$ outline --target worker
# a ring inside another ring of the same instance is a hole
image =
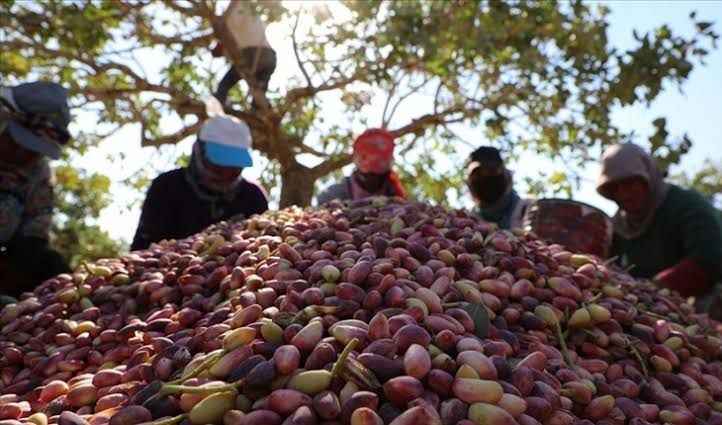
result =
[[[476,204],[476,212],[483,220],[498,224],[500,228],[505,229],[520,228],[526,211],[532,201],[520,197],[513,187],[513,173],[505,167],[498,149],[487,146],[482,146],[473,151],[468,160],[466,175],[467,185]]]
[[[30,82],[11,87],[0,87],[0,294],[11,297],[18,297],[21,293],[33,290],[39,283],[53,276],[70,270],[62,256],[49,246],[49,234],[54,203],[50,169],[48,159],[59,159],[62,147],[71,139],[67,129],[70,119],[66,90],[58,84],[46,82]],[[5,298],[5,302],[13,300]]]
[[[271,76],[275,70],[277,62],[276,53],[267,40],[265,32],[266,28],[262,21],[256,16],[242,10],[244,6],[242,1],[233,1],[229,7],[224,23],[234,40],[241,59],[240,65],[243,74],[232,64],[227,72],[220,82],[214,95],[222,104],[226,104],[229,91],[245,76],[249,85],[266,92],[268,87]],[[224,49],[228,48],[219,41],[212,50],[213,57],[219,57],[224,55]],[[255,110],[257,106],[254,100],[252,106]]]
[[[353,161],[356,168],[350,176],[344,177],[343,181],[332,185],[317,196],[318,203],[322,204],[334,199],[345,200],[356,200],[374,196],[394,196],[405,198],[406,193],[397,175],[392,169],[394,146],[394,136],[385,129],[369,129],[357,137],[353,145]]]
[[[695,296],[698,309],[705,310],[715,301],[716,295],[712,289],[720,277],[720,265],[722,257],[722,232],[719,219],[712,205],[696,191],[682,188],[664,181],[663,175],[650,155],[637,145],[628,143],[611,146],[604,152],[597,190],[603,196],[615,202],[620,208],[613,218],[614,232],[612,255],[619,257],[622,267],[632,267],[629,272],[635,277],[652,279],[661,286],[678,291],[683,296]]]
[[[233,117],[223,115],[210,118],[203,124],[193,147],[188,166],[164,173],[154,179],[148,190],[135,236],[131,248],[135,250],[147,248],[151,243],[166,239],[180,239],[198,232],[214,223],[232,218],[241,218],[265,212],[268,208],[267,196],[262,187],[242,177],[243,169],[253,166],[250,150],[252,142],[250,130],[245,123]]]

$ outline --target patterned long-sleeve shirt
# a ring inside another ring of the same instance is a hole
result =
[[[0,244],[4,244],[16,237],[30,237],[47,239],[52,219],[53,201],[53,190],[51,182],[51,172],[47,160],[42,159],[30,167],[20,167],[5,163],[0,160]]]

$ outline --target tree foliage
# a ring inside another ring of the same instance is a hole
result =
[[[713,161],[708,159],[698,171],[694,173],[689,173],[679,172],[671,176],[671,181],[683,187],[694,189],[711,201],[718,209],[722,209],[722,160]]]
[[[442,203],[462,192],[460,142],[454,130],[460,125],[477,127],[487,140],[512,152],[530,151],[580,166],[593,159],[588,152],[631,137],[612,124],[609,112],[616,107],[652,102],[664,88],[680,86],[714,46],[718,37],[709,23],[690,15],[694,34],[685,38],[664,25],[635,37],[636,47],[620,51],[607,40],[608,11],[603,4],[580,2],[517,2],[447,1],[345,1],[342,7],[313,2],[314,8],[299,7],[297,2],[243,1],[243,8],[281,26],[291,45],[278,62],[295,64],[296,72],[284,81],[272,80],[270,93],[250,92],[245,84],[231,92],[235,103],[226,111],[246,121],[252,129],[255,148],[271,162],[263,175],[264,182],[281,186],[280,206],[310,203],[315,184],[333,178],[350,162],[350,141],[366,126],[385,126],[399,138],[400,174],[416,196]],[[0,75],[17,79],[36,76],[59,81],[72,89],[75,106],[95,113],[103,128],[85,135],[96,142],[126,124],[141,123],[140,145],[149,146],[175,143],[195,133],[205,117],[203,98],[208,97],[227,67],[227,61],[210,59],[209,47],[218,38],[228,47],[234,44],[220,23],[227,4],[213,1],[48,0],[41,3],[11,1],[0,4],[1,52]],[[653,145],[673,162],[687,145],[670,142],[661,119]],[[562,191],[567,191],[558,174],[548,175]],[[263,106],[257,110],[248,109],[250,95]],[[441,154],[452,158],[448,167],[438,167]],[[229,60],[236,59],[232,48]]]
[[[93,221],[99,217],[102,210],[110,204],[110,181],[108,177],[97,173],[89,174],[70,165],[66,162],[54,167],[56,208],[59,213],[51,229],[51,241],[54,247],[62,253],[70,265],[75,267],[82,261],[116,256],[122,247],[120,243],[114,240]]]

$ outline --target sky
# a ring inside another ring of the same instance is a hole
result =
[[[716,49],[707,57],[705,66],[695,68],[680,92],[676,87],[669,87],[648,107],[644,105],[616,109],[613,114],[613,122],[624,131],[634,130],[638,137],[635,141],[642,143],[653,133],[652,120],[660,116],[667,117],[667,129],[674,138],[687,133],[694,143],[692,149],[683,159],[679,168],[672,168],[672,172],[679,170],[693,172],[700,168],[705,159],[722,161],[722,72],[722,50]],[[161,149],[140,148],[140,130],[138,126],[128,126],[78,159],[79,164],[91,171],[101,172],[109,176],[113,182],[111,190],[115,202],[102,213],[99,224],[115,238],[129,241],[134,233],[140,211],[139,203],[129,212],[125,206],[130,200],[141,200],[141,196],[123,187],[122,181],[151,164],[157,170],[171,170],[178,156],[189,151],[192,140],[187,140],[175,146],[166,146]],[[674,32],[689,35],[693,30],[688,13],[694,9],[702,19],[716,22],[716,32],[722,32],[722,0],[696,1],[604,1],[611,10],[608,33],[610,44],[622,49],[633,46],[632,31],[645,32],[664,23],[668,24]],[[599,170],[597,164],[591,164],[582,171],[584,184],[575,193],[575,199],[594,205],[611,214],[616,210],[615,205],[596,194],[593,183]],[[532,176],[539,170],[561,170],[564,166],[530,154],[522,154],[518,162],[510,164],[519,182],[524,176]],[[280,54],[291,51],[284,29],[275,24],[268,28],[269,41]],[[297,72],[295,61],[279,60],[279,65],[273,78],[276,82],[283,81]],[[479,129],[464,127],[458,133],[467,141],[478,141],[483,144]],[[76,126],[86,128],[96,125],[89,115],[79,114]],[[260,174],[261,167],[243,171],[245,176],[254,179]],[[416,117],[413,102],[401,114]],[[469,206],[469,200],[460,200],[458,206]],[[464,154],[473,148],[463,146],[460,153]],[[519,191],[524,193],[524,187],[520,184]]]

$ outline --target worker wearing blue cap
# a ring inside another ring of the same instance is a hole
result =
[[[173,170],[160,175],[152,183],[147,193],[136,234],[131,247],[135,250],[147,248],[151,243],[166,239],[179,239],[197,233],[213,223],[235,217],[246,217],[266,211],[268,207],[267,196],[261,187],[243,178],[242,170],[254,165],[250,153],[252,142],[250,130],[245,123],[233,117],[223,115],[210,118],[203,124],[194,145],[188,167]]]
[[[58,84],[47,82],[31,82],[12,87],[0,87],[0,295],[17,296],[23,292],[31,290],[44,279],[69,270],[61,255],[49,248],[48,242],[53,210],[53,191],[48,159],[59,159],[62,147],[71,139],[67,129],[70,119],[66,90]]]

